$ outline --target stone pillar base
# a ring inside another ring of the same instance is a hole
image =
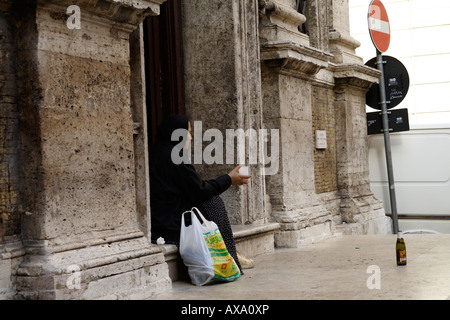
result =
[[[278,247],[285,247],[296,248],[319,241],[325,240],[334,236],[349,235],[378,234],[388,234],[392,233],[392,220],[385,215],[385,211],[380,200],[379,200],[372,194],[365,195],[343,196],[330,201],[336,204],[328,208],[321,204],[288,212],[275,213],[277,221],[280,223],[280,229],[275,232],[275,245]],[[338,216],[332,212],[339,212]]]
[[[17,299],[43,299],[50,300],[87,299],[146,299],[171,289],[171,282],[162,251],[156,246],[151,245],[141,231],[131,233],[117,234],[103,234],[99,237],[75,243],[71,243],[58,246],[48,246],[48,241],[35,241],[25,242],[27,256],[17,272]]]
[[[13,299],[16,292],[16,271],[18,267],[22,261],[24,255],[24,251],[21,240],[16,236],[11,239],[0,245],[0,300],[9,300]]]
[[[384,209],[380,200],[379,200],[373,195],[363,195],[365,196],[347,197],[342,199],[340,208],[342,215],[343,224],[338,226],[336,231],[343,234],[348,235],[373,234],[389,234],[393,232],[393,227],[391,218],[387,217]]]
[[[299,209],[294,212],[290,212],[284,213],[278,216],[277,220],[280,224],[280,229],[275,234],[275,243],[277,247],[287,247],[296,248],[332,237],[333,235],[333,224],[331,212],[322,205],[318,204],[310,207]]]
[[[310,244],[330,238],[333,236],[333,226],[331,221],[298,230],[294,230],[280,231],[275,233],[275,241],[277,247],[281,247],[298,248],[308,244]]]

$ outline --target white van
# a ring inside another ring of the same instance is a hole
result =
[[[450,233],[450,125],[435,127],[412,127],[410,131],[394,133],[390,134],[391,148],[398,216],[399,220],[399,229],[403,231]],[[369,136],[369,164],[371,189],[377,197],[383,201],[386,214],[391,215],[389,191],[386,164],[384,140],[383,134]]]

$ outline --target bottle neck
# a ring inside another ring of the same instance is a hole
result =
[[[399,239],[403,238],[403,232],[402,231],[398,231],[397,238]]]

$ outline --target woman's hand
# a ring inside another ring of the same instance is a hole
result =
[[[250,175],[241,175],[239,172],[240,167],[241,169],[241,165],[239,165],[236,167],[231,171],[227,174],[231,177],[232,185],[239,185],[248,184],[248,179],[252,176]]]

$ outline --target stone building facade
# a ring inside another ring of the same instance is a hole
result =
[[[365,92],[379,77],[378,71],[365,66],[354,50],[360,44],[349,36],[348,0],[258,0],[146,0],[18,1],[0,0],[0,240],[0,298],[45,299],[149,298],[171,288],[166,249],[150,243],[150,184],[148,172],[148,149],[159,114],[174,111],[187,114],[192,121],[201,121],[203,131],[214,128],[224,133],[227,129],[275,129],[280,134],[276,174],[260,174],[263,163],[250,165],[252,177],[248,186],[230,188],[223,196],[233,224],[263,230],[269,224],[274,234],[274,246],[294,247],[340,234],[388,233],[391,225],[379,200],[375,198],[369,188],[365,107]],[[224,174],[236,164],[198,165],[198,169],[206,177]],[[316,130],[326,131],[326,148],[316,148]],[[175,41],[162,41],[154,37],[157,32]],[[158,84],[158,79],[169,79]]]

